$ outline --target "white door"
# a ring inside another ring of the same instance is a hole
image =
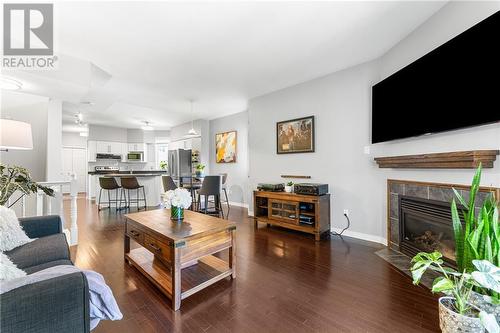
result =
[[[63,150],[63,174],[68,175],[74,173],[77,179],[77,188],[78,192],[86,192],[87,168],[87,154],[86,149],[82,148],[69,148],[65,147]],[[70,188],[65,186],[63,190],[65,193],[69,193]]]

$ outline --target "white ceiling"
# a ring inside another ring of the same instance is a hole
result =
[[[50,72],[14,72],[2,73],[23,81],[23,91],[64,99],[65,122],[71,122],[76,111],[84,112],[84,122],[132,128],[140,127],[142,121],[150,121],[157,129],[166,129],[191,120],[188,99],[194,99],[194,117],[210,119],[246,110],[249,99],[343,69],[379,57],[442,7],[446,2],[208,2],[195,3],[174,2],[68,2],[55,4],[55,30],[56,52],[60,59],[59,70]],[[80,105],[81,101],[93,101],[93,106]]]

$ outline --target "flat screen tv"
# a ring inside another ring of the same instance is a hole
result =
[[[372,143],[382,142],[496,122],[500,122],[500,11],[499,11],[392,75],[372,87]]]

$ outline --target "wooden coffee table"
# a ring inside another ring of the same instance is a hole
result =
[[[235,279],[235,238],[236,224],[226,220],[186,210],[184,222],[180,224],[170,221],[170,210],[163,209],[126,214],[126,222],[124,244],[125,261],[134,266],[172,300],[172,308],[176,311],[180,308],[181,300],[228,276]],[[229,248],[229,257],[228,262],[213,255]],[[131,238],[142,246],[130,251],[130,242]]]

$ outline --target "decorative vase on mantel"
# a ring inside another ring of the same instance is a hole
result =
[[[182,221],[184,218],[184,208],[181,207],[171,206],[170,212],[171,210],[171,220],[173,221],[182,222]]]

